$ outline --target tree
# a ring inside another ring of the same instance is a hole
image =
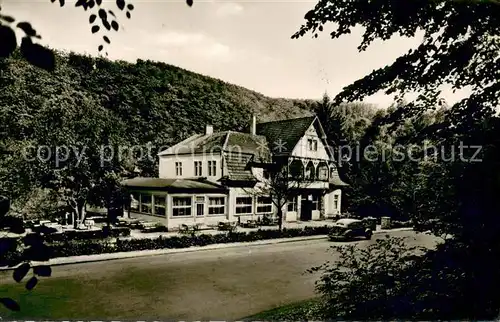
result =
[[[280,232],[283,227],[283,209],[287,204],[290,198],[298,196],[300,189],[306,188],[311,182],[305,175],[303,169],[295,167],[289,163],[288,157],[273,157],[272,160],[260,160],[253,162],[253,166],[258,167],[262,169],[262,175],[257,176],[259,181],[253,189],[247,191],[258,198],[259,197],[270,198],[277,211],[277,216]]]
[[[320,0],[316,6],[305,15],[306,22],[292,38],[299,38],[310,32],[315,37],[331,25],[331,37],[336,38],[349,33],[356,27],[365,28],[358,50],[363,51],[375,40],[386,40],[395,35],[414,37],[418,31],[424,31],[421,43],[385,67],[376,70],[343,89],[334,99],[335,103],[359,100],[383,90],[387,94],[396,94],[397,106],[375,120],[364,135],[363,144],[385,132],[404,145],[432,142],[436,147],[445,149],[444,156],[427,164],[412,164],[407,162],[384,165],[404,174],[407,181],[410,173],[424,175],[425,180],[412,180],[406,188],[399,182],[393,186],[400,189],[398,200],[401,208],[406,210],[414,208],[413,216],[421,220],[438,218],[432,229],[437,234],[452,234],[453,240],[446,243],[430,262],[420,261],[411,267],[422,265],[437,272],[448,272],[450,265],[454,271],[437,277],[429,275],[424,286],[406,296],[404,292],[397,293],[399,297],[414,300],[433,293],[432,300],[419,302],[418,307],[426,313],[422,318],[465,319],[490,318],[498,313],[499,302],[490,292],[500,285],[497,262],[500,228],[498,213],[500,205],[496,191],[500,189],[499,170],[500,143],[498,139],[500,119],[494,115],[500,95],[499,76],[499,50],[500,4],[497,0],[477,1],[418,1],[406,2],[392,0],[376,1],[338,1]],[[440,95],[444,85],[451,85],[453,90],[469,89],[471,94],[450,107],[444,106]],[[405,202],[414,186],[422,187],[419,197],[429,203],[412,204]],[[419,124],[416,120],[436,109],[433,121]],[[412,92],[418,93],[417,99],[410,102],[402,102],[404,95]],[[413,269],[411,274],[400,276],[400,280],[415,278],[419,269]],[[442,289],[449,289],[453,294],[452,301]],[[397,314],[397,306],[392,306],[393,316],[408,317]],[[451,315],[450,308],[454,308],[458,314]],[[354,288],[353,292],[362,292],[363,288]],[[374,313],[369,319],[383,316]],[[465,150],[459,150],[457,146],[466,146]]]
[[[0,58],[6,58],[13,54],[16,48],[18,43],[14,29],[17,28],[23,31],[25,35],[21,40],[20,51],[23,57],[32,64],[36,66],[50,71],[54,70],[56,62],[53,51],[33,42],[41,37],[29,22],[18,22],[14,28],[15,18],[11,16],[0,14]],[[120,27],[115,12],[102,6],[103,0],[75,0],[75,7],[79,7],[89,12],[89,23],[93,34],[104,31],[104,27],[108,32],[119,31]],[[119,10],[124,12],[127,18],[131,19],[131,13],[134,9],[134,4],[125,0],[116,0],[116,5]],[[108,33],[102,36],[103,44],[98,45],[98,51],[101,52],[105,46],[111,43]],[[59,0],[58,2],[61,7],[65,6],[66,0]],[[185,0],[189,7],[193,5],[193,0]],[[51,0],[53,4],[57,0]]]
[[[426,134],[428,138],[448,139],[448,143],[456,143],[460,138],[468,141],[469,145],[482,145],[492,149],[487,155],[494,155],[498,144],[486,136],[484,123],[491,119],[493,112],[492,108],[497,106],[500,88],[495,80],[499,77],[498,41],[500,5],[498,1],[422,1],[410,3],[390,0],[376,2],[354,1],[336,1],[320,0],[316,6],[305,15],[306,22],[291,38],[299,38],[310,32],[316,37],[332,23],[331,37],[336,38],[351,32],[354,27],[360,26],[365,28],[358,50],[363,51],[376,39],[386,40],[395,35],[414,37],[419,29],[425,33],[419,46],[398,58],[394,63],[373,72],[343,89],[334,99],[335,103],[358,100],[382,90],[401,98],[405,93],[416,92],[420,95],[417,99],[406,104],[408,108],[395,110],[397,117],[392,118],[396,125],[402,123],[409,117],[422,115],[429,109],[434,109],[441,100],[440,95],[443,85],[451,85],[453,89],[470,88],[471,94],[446,110],[444,122],[435,125]],[[468,191],[475,194],[474,199],[483,199],[489,193],[477,186],[478,178],[468,177]],[[474,202],[478,212],[483,213],[489,212],[485,205],[493,206],[493,200],[487,201]],[[465,167],[470,174],[477,164],[463,164],[456,167]],[[462,211],[473,211],[462,206]],[[470,186],[474,181],[474,188]]]

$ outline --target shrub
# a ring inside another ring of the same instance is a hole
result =
[[[333,319],[352,320],[389,319],[395,308],[401,308],[406,305],[406,297],[391,298],[392,294],[400,293],[403,276],[407,269],[415,265],[425,251],[423,247],[409,246],[404,242],[405,238],[388,237],[378,240],[364,249],[352,245],[342,246],[333,246],[336,255],[340,257],[338,261],[327,262],[323,265],[308,270],[312,273],[321,272],[320,278],[316,283],[316,290],[321,296],[322,308],[315,313],[320,315],[312,318],[319,320],[329,320]]]
[[[163,237],[147,239],[137,239],[121,240],[118,238],[115,243],[104,237],[117,237],[130,235],[130,229],[126,227],[114,227],[108,232],[109,227],[104,227],[103,230],[89,231],[67,231],[63,233],[53,234],[44,236],[43,239],[49,243],[50,253],[51,257],[62,257],[133,251],[164,249],[186,248],[194,246],[204,246],[214,244],[219,244],[241,242],[248,242],[262,240],[318,235],[326,235],[329,229],[326,225],[322,227],[307,227],[303,229],[283,229],[283,231],[273,230],[259,230],[246,233],[244,232],[229,232],[213,235],[207,235],[203,234],[197,235],[176,236],[167,238]],[[7,255],[13,258],[17,258],[16,251],[11,247],[5,247]],[[29,244],[30,240],[40,238],[35,234],[29,234],[23,238],[25,244]]]

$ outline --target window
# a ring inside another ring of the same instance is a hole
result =
[[[319,195],[312,195],[312,210],[320,210],[319,206],[320,206],[319,202],[320,198]]]
[[[322,164],[323,165],[319,165],[318,168],[317,178],[320,180],[328,180],[328,167],[326,165]]]
[[[137,193],[132,193],[130,196],[131,199],[130,204],[130,209],[133,211],[139,211],[139,201],[140,195]]]
[[[155,195],[154,198],[154,214],[158,215],[159,216],[165,216],[166,214],[166,198],[163,196],[159,196]]]
[[[257,199],[257,213],[261,214],[262,213],[272,213],[272,199],[271,197],[263,196],[259,196]]]
[[[335,169],[334,167],[330,167],[330,176],[329,176],[331,180],[334,176],[335,174]]]
[[[194,161],[195,175],[196,176],[202,176],[202,162],[200,161]]]
[[[252,212],[252,197],[237,197],[236,200],[236,214],[251,214]]]
[[[209,201],[208,210],[209,215],[221,215],[225,214],[225,197],[209,197]]]
[[[175,162],[175,166],[176,176],[182,176],[182,162]]]
[[[216,173],[216,161],[208,161],[208,175],[210,176],[214,176],[218,175]]]
[[[191,216],[192,197],[173,197],[172,214],[172,216],[176,217],[177,216]]]
[[[296,212],[297,210],[297,197],[295,196],[289,196],[288,199],[288,203],[287,210],[290,212]]]
[[[334,209],[337,209],[335,210],[339,209],[339,195],[334,195]]]
[[[306,179],[310,180],[314,180],[315,178],[315,172],[314,165],[311,163],[310,162],[306,168]]]
[[[151,205],[152,200],[151,195],[147,195],[141,194],[141,208],[140,212],[145,213],[151,213],[152,211],[152,203]]]
[[[308,139],[308,149],[311,151],[317,151],[317,140],[315,139]]]

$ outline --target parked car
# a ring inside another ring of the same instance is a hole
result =
[[[334,223],[330,231],[329,235],[329,239],[333,241],[336,240],[352,240],[358,237],[363,237],[367,239],[371,239],[373,232],[371,228],[367,226],[365,222],[357,219],[345,218],[346,219],[341,219]]]

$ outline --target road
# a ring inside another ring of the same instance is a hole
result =
[[[31,294],[23,290],[23,285],[12,283],[11,273],[2,273],[0,277],[2,284],[0,296],[9,296],[19,301],[22,308],[20,313],[3,313],[4,319],[118,319],[232,320],[237,319],[279,306],[314,297],[314,285],[317,275],[304,274],[305,270],[328,260],[333,261],[338,255],[328,248],[334,244],[325,240],[310,241],[224,249],[89,263],[53,267],[53,277],[43,279]],[[408,244],[432,247],[438,239],[409,231],[391,232],[392,236],[407,237]],[[359,247],[365,247],[383,235],[375,235],[373,240],[356,242]]]

